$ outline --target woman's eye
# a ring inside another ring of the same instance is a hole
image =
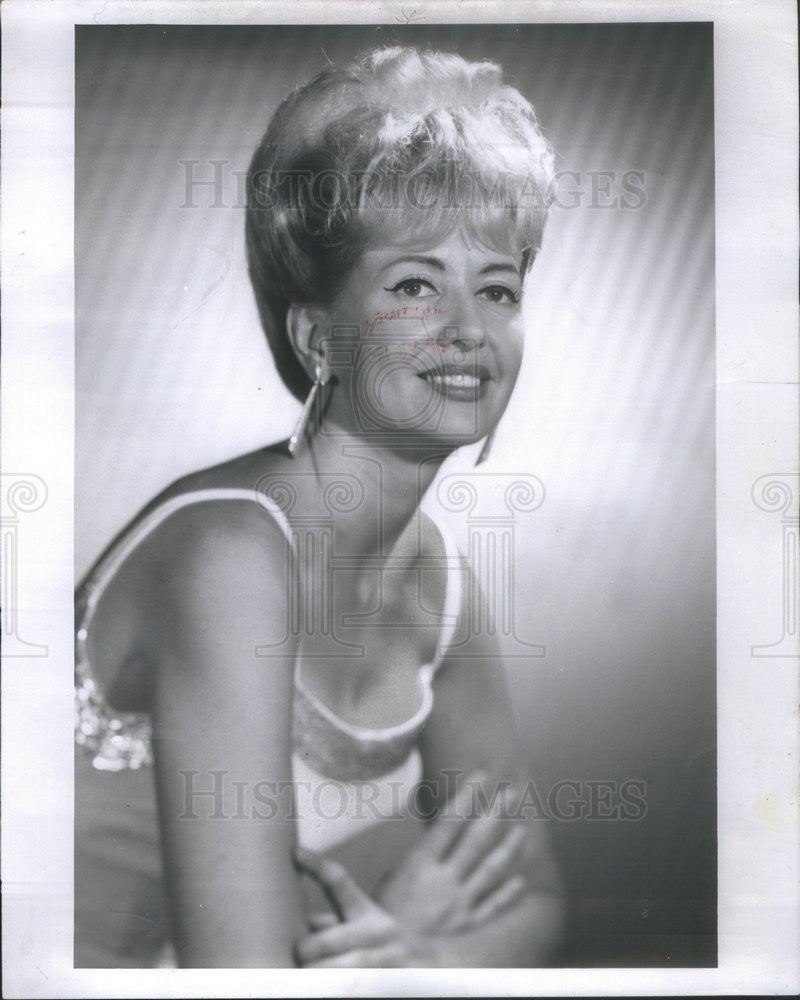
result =
[[[520,293],[504,285],[490,285],[483,289],[478,293],[491,303],[502,304],[506,303],[513,304],[519,303],[520,299]]]
[[[437,292],[432,284],[426,280],[421,278],[409,278],[398,282],[395,286],[387,288],[385,290],[403,295],[410,298],[426,297]]]

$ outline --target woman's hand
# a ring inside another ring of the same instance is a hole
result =
[[[452,964],[453,943],[460,934],[478,929],[509,909],[527,892],[527,882],[519,872],[520,851],[526,836],[524,824],[509,818],[509,798],[496,794],[489,810],[476,816],[476,795],[485,777],[477,773],[460,790],[383,887],[376,903],[359,888],[342,865],[301,850],[296,853],[299,866],[321,884],[336,912],[311,916],[312,933],[299,943],[295,951],[300,965],[307,967],[435,967]]]
[[[326,892],[336,912],[311,918],[312,933],[300,940],[295,949],[298,964],[305,968],[426,967],[434,964],[434,954],[423,938],[406,927],[364,893],[341,864],[322,858],[299,848],[296,854],[298,866],[317,881]]]
[[[475,773],[460,789],[382,888],[378,896],[379,903],[403,924],[421,934],[443,934],[456,933],[482,925],[517,901],[527,890],[526,878],[520,873],[520,853],[526,838],[525,823],[510,817],[512,803],[508,795],[495,793],[489,809],[481,813],[477,809],[477,795],[486,782],[485,774]]]

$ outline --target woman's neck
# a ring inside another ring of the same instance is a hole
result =
[[[452,450],[442,446],[423,447],[419,445],[387,443],[337,431],[327,434],[316,434],[307,441],[297,464],[304,474],[312,474],[322,495],[325,508],[333,515],[334,551],[343,556],[380,559],[393,552],[399,539],[407,532],[411,535],[417,525],[420,503],[443,461]]]

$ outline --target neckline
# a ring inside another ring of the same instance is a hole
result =
[[[341,732],[358,740],[383,740],[405,735],[420,727],[430,713],[433,703],[433,694],[431,682],[433,671],[430,664],[426,664],[419,668],[418,678],[421,689],[421,704],[411,717],[398,724],[387,727],[367,727],[348,722],[334,712],[303,685],[299,677],[296,662],[294,682],[296,692],[311,705],[316,712],[325,718],[328,723]]]
[[[418,667],[418,680],[421,691],[421,705],[407,720],[389,727],[367,727],[348,722],[339,716],[305,686],[300,679],[301,656],[296,654],[294,670],[294,685],[297,692],[322,716],[338,730],[357,739],[385,739],[406,734],[419,727],[431,712],[433,701],[432,680],[451,641],[456,627],[461,595],[460,569],[458,565],[459,554],[451,537],[434,519],[429,517],[441,540],[446,574],[445,592],[441,614],[443,619],[433,659]]]

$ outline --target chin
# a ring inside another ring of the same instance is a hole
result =
[[[413,452],[417,450],[421,453],[440,452],[451,453],[456,450],[476,443],[484,438],[490,432],[490,428],[482,429],[474,429],[469,432],[462,432],[441,428],[421,428],[416,430],[406,429],[397,433],[396,438],[397,446]]]

